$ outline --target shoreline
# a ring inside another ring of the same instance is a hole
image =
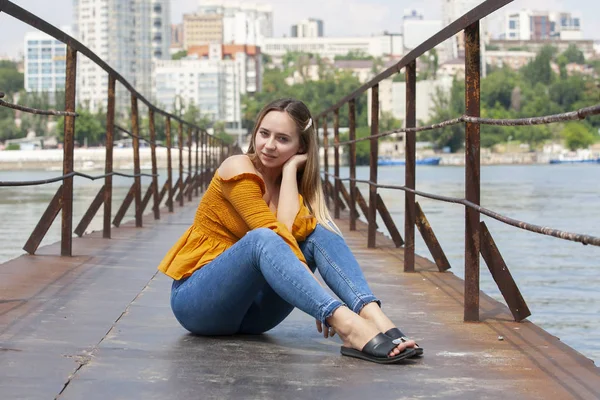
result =
[[[62,171],[63,161],[63,149],[50,149],[48,150],[28,150],[0,151],[0,171],[29,170]],[[551,158],[557,158],[556,154],[538,152],[520,153],[497,153],[481,152],[480,165],[548,165]],[[104,170],[105,162],[105,148],[82,148],[74,150],[74,169],[79,171]],[[124,170],[133,169],[133,152],[131,148],[114,148],[113,153],[113,169]],[[437,154],[441,159],[439,166],[465,166],[465,153],[453,153],[451,154]],[[139,148],[141,170],[151,169],[151,148]],[[156,157],[159,167],[166,168],[167,160],[167,148],[156,148]],[[179,164],[179,153],[178,149],[172,149],[171,155],[173,167]],[[183,148],[184,165],[187,165],[187,148]],[[195,165],[195,149],[192,147],[192,161]],[[340,166],[349,166],[343,162]]]

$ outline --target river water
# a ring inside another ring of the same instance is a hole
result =
[[[531,320],[593,360],[600,360],[600,248],[562,240],[520,230],[482,215],[532,313]],[[483,166],[481,170],[481,206],[523,221],[568,231],[600,236],[600,165],[520,165],[516,166]],[[22,247],[60,184],[52,184],[34,187],[0,188],[0,263],[23,254]],[[460,277],[464,277],[464,206],[440,202],[416,196],[452,266],[451,271]],[[459,198],[464,198],[464,168],[447,166],[417,166],[417,190]],[[74,185],[74,225],[75,227],[103,183],[76,177]],[[404,205],[404,192],[382,189],[380,193],[403,235]],[[56,172],[34,171],[0,172],[0,181],[43,179],[56,176]],[[402,185],[404,181],[404,167],[380,167],[379,183]],[[481,260],[481,289],[499,301],[503,300],[483,260]],[[127,178],[114,177],[113,214],[119,207],[132,181]],[[60,237],[59,215],[41,245],[57,242]],[[416,253],[432,259],[417,230],[416,237]],[[100,230],[102,225],[102,210],[87,230]],[[357,179],[369,179],[368,167],[358,167]],[[134,219],[132,206],[124,220]],[[358,184],[364,195],[368,195],[368,187]],[[161,185],[167,171],[159,171]],[[342,177],[348,176],[348,169],[341,168]],[[142,178],[144,189],[151,178]]]

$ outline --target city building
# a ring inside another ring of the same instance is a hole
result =
[[[296,38],[285,37],[277,38],[266,38],[262,47],[262,52],[272,57],[274,63],[280,63],[284,55],[288,52],[300,52],[311,53],[320,57],[334,60],[336,56],[344,56],[351,52],[369,55],[375,57],[399,57],[404,53],[403,38],[401,35],[383,35],[364,37],[340,37],[336,38],[328,37]]]
[[[223,43],[223,14],[184,14],[183,21],[183,29],[184,33],[183,48],[186,50],[194,46],[205,45],[213,43]]]
[[[482,2],[481,0],[442,0],[442,26],[445,27],[461,17]],[[440,51],[440,59],[443,61],[455,58],[464,53],[464,32],[460,32],[460,33],[449,39],[443,43],[443,51]],[[484,20],[480,21],[480,39],[483,42],[487,35]]]
[[[195,15],[188,15],[188,25],[184,24],[184,39],[189,46],[220,42],[226,44],[242,44],[262,46],[265,38],[273,37],[273,15],[271,6],[244,2],[226,2],[218,0],[203,0]],[[206,29],[200,27],[200,21],[205,21],[207,25]],[[195,33],[187,31],[195,29]],[[204,40],[203,43],[196,40]],[[219,35],[221,39],[217,41]]]
[[[183,23],[178,24],[171,24],[171,37],[170,48],[172,53],[182,50],[184,47],[184,38],[183,31],[184,33]]]
[[[580,17],[569,12],[554,12],[542,11],[523,10],[519,11],[506,12],[505,17],[504,31],[501,35],[501,38],[507,40],[546,40],[550,39],[567,40],[579,40],[583,39]]]
[[[563,52],[571,45],[575,45],[584,55],[586,59],[594,57],[595,53],[594,44],[594,40],[579,39],[581,40],[572,39],[566,40],[556,39],[534,40],[517,40],[495,39],[491,39],[488,44],[489,50],[494,49],[496,51],[512,51],[516,49],[537,53],[545,46],[549,45],[555,47],[558,52]]]
[[[74,36],[118,72],[142,95],[149,96],[150,91],[152,60],[170,58],[169,48],[171,35],[170,26],[170,2],[166,0],[76,0],[74,4]],[[77,101],[94,110],[106,107],[108,88],[107,73],[86,57],[79,57],[77,76]],[[117,90],[118,108],[126,108],[130,103],[128,95],[119,84]]]
[[[536,53],[531,51],[500,51],[488,50],[486,52],[485,63],[494,67],[501,67],[506,66],[514,70],[518,70],[526,65],[536,57]]]
[[[403,29],[404,47],[408,50],[412,50],[438,32],[442,29],[442,20],[426,20],[422,11],[414,9],[405,9],[403,20]]]
[[[241,110],[241,97],[251,86],[248,81],[252,75],[247,69],[248,65],[253,63],[249,59],[253,58],[251,54],[254,50],[257,59],[261,59],[257,49],[240,49],[234,53],[232,48],[218,44],[209,44],[207,53],[202,49],[192,49],[192,54],[180,60],[157,60],[154,64],[153,94],[157,102],[166,109],[175,110],[193,104],[200,109],[201,114],[214,122],[221,121],[225,122],[227,128],[237,129],[241,128],[242,115]]]
[[[40,31],[34,31],[25,33],[24,47],[24,87],[27,92],[53,92],[65,90],[66,68],[66,45],[50,36]],[[71,34],[69,26],[60,28],[68,34]]]
[[[312,37],[323,37],[324,35],[323,21],[318,19],[309,18],[301,21],[297,25],[292,25],[291,30],[291,37],[309,38]]]

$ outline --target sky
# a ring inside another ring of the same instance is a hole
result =
[[[324,21],[325,36],[368,36],[386,31],[400,33],[402,16],[405,9],[417,8],[423,11],[426,19],[441,19],[441,0],[265,0],[254,0],[255,3],[269,4],[273,7],[274,30],[275,36],[289,35],[291,25],[305,18],[318,18]],[[584,38],[600,40],[600,25],[597,21],[600,10],[600,0],[570,0],[567,6],[567,0],[517,0],[492,15],[489,24],[491,32],[498,31],[505,11],[526,8],[540,10],[577,12],[581,14]],[[72,5],[74,0],[13,0],[13,2],[56,26],[70,25],[72,21]],[[26,32],[34,29],[0,12],[0,25],[2,32],[2,39],[0,43],[0,57],[5,56],[15,57],[23,50],[23,37]],[[183,13],[193,12],[199,4],[199,0],[172,0],[171,5],[172,23],[181,22]]]

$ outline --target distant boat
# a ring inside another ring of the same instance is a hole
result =
[[[392,158],[386,157],[380,157],[378,160],[378,166],[393,166],[404,165],[406,164],[405,159]],[[417,165],[439,165],[441,157],[427,157],[425,158],[415,160]]]
[[[600,163],[600,157],[597,158],[592,156],[588,150],[583,150],[576,153],[564,153],[559,155],[558,158],[550,159],[549,164],[563,164],[586,163]]]

